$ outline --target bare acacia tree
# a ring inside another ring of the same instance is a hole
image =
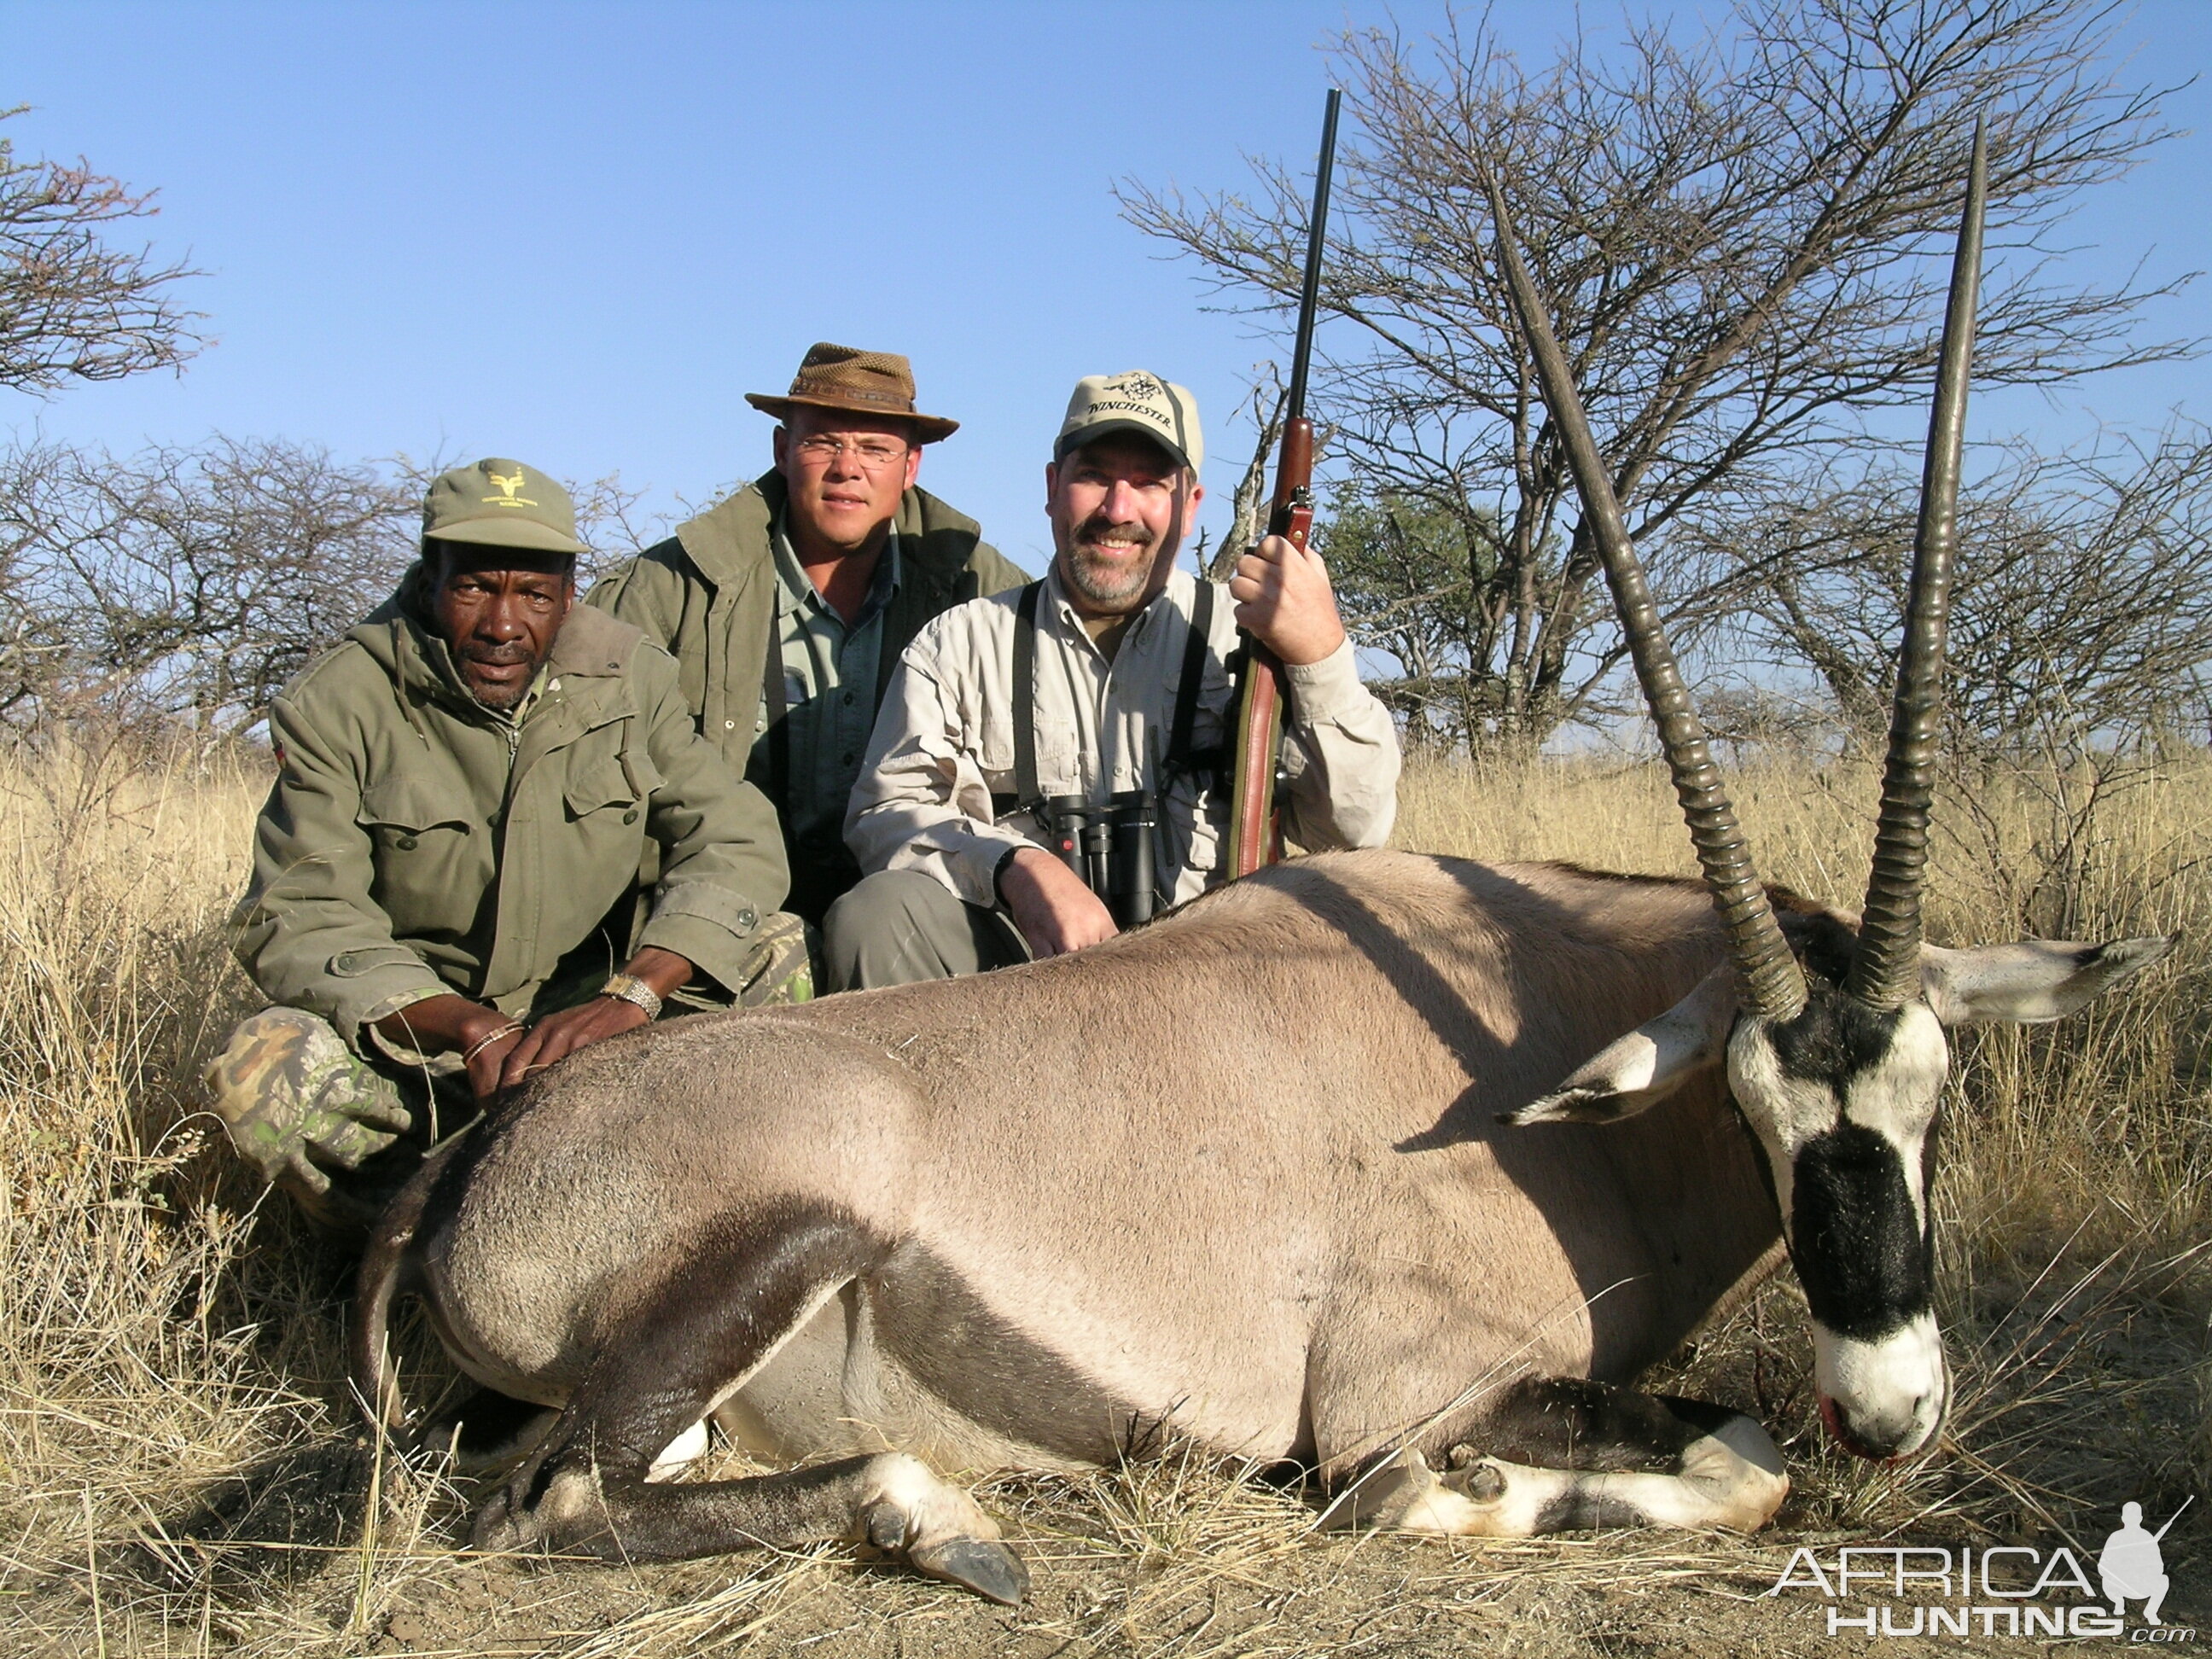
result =
[[[183,716],[203,735],[252,724],[284,680],[390,593],[413,552],[421,493],[374,466],[343,464],[306,445],[216,440],[200,448],[157,447],[130,459],[63,445],[38,446],[0,457],[0,704],[14,725],[85,716]]]
[[[1954,753],[1994,759],[2064,762],[2094,750],[2128,750],[2177,736],[2200,742],[2201,692],[2212,663],[2212,430],[2179,422],[2148,442],[2109,437],[2083,453],[2047,457],[2015,446],[1963,498],[1949,637],[1948,715]],[[1896,627],[1914,532],[1919,481],[1905,466],[1837,465],[1820,481],[1796,472],[1777,488],[1685,525],[1680,539],[1716,574],[1741,572],[1735,622],[1753,652],[1814,667],[1847,732],[1876,744],[1889,717]]]
[[[1990,240],[2001,261],[1986,284],[1975,369],[1979,385],[2042,385],[2194,349],[2136,337],[2138,307],[2163,288],[2100,290],[2052,278],[2048,234],[2081,192],[2113,177],[2160,137],[2156,92],[2121,87],[2101,68],[2114,9],[2081,0],[1737,0],[1723,27],[1693,38],[1674,26],[1635,26],[1609,46],[1577,38],[1542,71],[1527,71],[1479,24],[1419,46],[1378,30],[1343,36],[1334,53],[1364,138],[1342,151],[1322,298],[1332,314],[1316,393],[1341,465],[1359,488],[1462,520],[1468,608],[1479,624],[1459,671],[1477,683],[1487,740],[1534,744],[1567,721],[1596,718],[1620,652],[1606,605],[1591,602],[1599,562],[1496,272],[1482,167],[1495,167],[1637,532],[1665,583],[1673,563],[1666,537],[1685,514],[1746,471],[1864,437],[1869,412],[1921,401],[1931,378],[1948,251],[1975,115],[1990,123]],[[1260,163],[1255,197],[1123,187],[1124,215],[1194,258],[1229,307],[1288,319],[1297,289],[1307,187],[1302,173]],[[1677,629],[1713,617],[1724,594],[1680,580],[1663,597]]]
[[[0,453],[0,718],[17,728],[91,718],[126,726],[181,719],[203,735],[251,726],[287,679],[390,596],[417,550],[422,491],[443,462],[343,463],[312,445],[215,438],[202,446],[155,447],[129,458],[55,443]],[[611,557],[626,551],[652,528],[637,521],[640,495],[611,476],[571,489],[583,540]]]
[[[155,214],[152,192],[134,192],[118,180],[94,173],[82,159],[73,166],[48,161],[18,162],[9,140],[0,137],[0,386],[45,394],[70,380],[111,380],[147,369],[179,366],[201,343],[190,329],[198,314],[179,307],[167,295],[171,283],[193,272],[182,264],[157,264],[149,250],[111,246],[105,234],[121,222]],[[0,121],[24,112],[21,107],[0,111]]]
[[[2206,700],[2212,669],[2212,430],[2179,422],[2155,440],[2106,437],[2080,453],[2048,457],[2017,445],[1995,459],[1962,498],[1950,630],[1942,835],[1966,842],[2017,928],[2057,937],[2085,924],[2097,877],[2108,878],[2107,808],[2159,778],[2176,752],[2200,754],[2212,731]],[[1804,468],[1682,521],[1678,546],[1717,581],[1738,573],[1727,650],[1740,664],[1812,666],[1820,691],[1795,709],[1878,755],[1892,696],[1895,633],[1914,531],[1919,482],[1911,465],[1844,459],[1818,472]],[[1774,717],[1786,697],[1771,684],[1705,699],[1748,737],[1790,737]],[[2024,811],[2035,830],[2024,844],[2013,836]]]

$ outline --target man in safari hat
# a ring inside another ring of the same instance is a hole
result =
[[[678,659],[684,690],[705,738],[768,795],[781,817],[793,877],[789,908],[813,923],[860,876],[842,835],[849,796],[892,665],[922,624],[953,605],[1021,585],[1025,576],[981,539],[977,523],[916,486],[923,447],[951,435],[957,422],[919,412],[907,358],[822,343],[809,349],[787,395],[748,394],[747,402],[775,419],[772,470],[596,584],[586,602],[638,627]]]
[[[578,540],[568,493],[535,468],[489,459],[441,474],[427,494],[421,554],[395,595],[287,685],[269,711],[278,775],[258,822],[252,880],[231,922],[236,954],[273,1006],[244,1022],[208,1073],[216,1107],[239,1151],[327,1231],[357,1237],[432,1144],[472,1118],[478,1101],[584,1047],[686,1006],[774,999],[805,961],[797,922],[777,913],[787,878],[771,808],[697,735],[673,659],[629,624],[574,604]],[[638,902],[639,871],[658,871],[649,908]]]
[[[1202,498],[1203,436],[1188,390],[1137,370],[1079,381],[1044,472],[1055,554],[1047,577],[1030,588],[957,606],[921,631],[894,673],[848,815],[847,836],[868,876],[832,910],[826,927],[825,964],[832,989],[857,988],[968,973],[1079,949],[1223,880],[1233,687],[1226,664],[1242,626],[1286,665],[1285,830],[1305,849],[1382,845],[1393,825],[1400,755],[1390,714],[1362,684],[1321,558],[1273,536],[1243,554],[1227,585],[1204,582],[1175,568]],[[1087,837],[1109,828],[1109,842],[1079,874],[1059,852],[1073,807]]]

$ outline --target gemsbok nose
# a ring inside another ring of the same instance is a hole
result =
[[[1929,1448],[1945,1418],[1950,1382],[1933,1315],[1923,1315],[1884,1337],[1870,1340],[1842,1338],[1816,1326],[1814,1381],[1821,1419],[1833,1439],[1854,1455],[1874,1461],[1892,1462],[1911,1456]]]

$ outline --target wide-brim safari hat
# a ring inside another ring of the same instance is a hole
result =
[[[422,525],[423,539],[506,547],[574,557],[588,551],[577,537],[574,510],[567,489],[541,471],[509,459],[490,458],[444,471],[433,482],[426,495]]]
[[[920,413],[915,407],[915,387],[908,359],[900,355],[860,350],[824,342],[810,348],[787,394],[746,393],[746,402],[780,420],[799,407],[881,416],[910,422],[918,445],[944,439],[958,428],[957,421]]]

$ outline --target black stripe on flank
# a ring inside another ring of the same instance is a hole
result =
[[[1120,1457],[1157,1455],[1174,1437],[1174,1407],[1146,1413],[1114,1396],[1067,1358],[1000,1316],[980,1290],[945,1261],[923,1248],[908,1244],[895,1252],[869,1289],[884,1346],[910,1376],[964,1419],[990,1431],[1073,1460],[1110,1466]]]
[[[1933,1241],[1917,1223],[1901,1156],[1889,1139],[1863,1126],[1846,1121],[1805,1143],[1793,1160],[1794,1188],[1790,1233],[1791,1256],[1815,1321],[1838,1335],[1865,1341],[1886,1335],[1929,1309]]]

